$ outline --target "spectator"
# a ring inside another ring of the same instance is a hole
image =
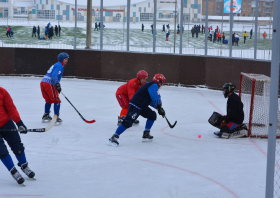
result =
[[[39,24],[37,28],[37,34],[39,40],[40,37],[40,29]]]
[[[101,23],[99,21],[98,28],[100,30]]]
[[[194,32],[195,34],[194,26],[191,30],[192,36],[193,39],[194,37]]]
[[[10,35],[11,27],[9,25],[6,29],[6,35],[9,39],[9,36],[11,39],[11,33]]]
[[[95,25],[94,32],[95,30],[98,31],[98,27],[97,22],[95,22]]]
[[[232,45],[235,45],[235,32],[232,36]]]
[[[56,24],[55,26],[55,34],[57,38],[58,36],[58,28]]]
[[[198,38],[199,27],[198,26],[195,28],[196,38]]]
[[[168,40],[170,33],[168,26],[166,29],[166,41],[168,41]]]
[[[162,32],[165,32],[165,24],[163,24],[163,27]]]
[[[244,40],[244,45],[246,42],[246,38],[248,37],[248,33],[247,35],[246,30],[243,34]]]
[[[58,28],[59,38],[60,36],[61,28],[59,24]]]
[[[144,30],[144,24],[142,22],[142,33]]]
[[[239,38],[238,34],[236,34],[235,37],[235,45],[238,46]]]
[[[212,41],[212,31],[210,29],[209,36],[210,41]]]
[[[225,37],[224,31],[222,34],[222,43],[224,43]]]
[[[266,32],[263,33],[263,37],[264,43],[266,40],[267,35]]]
[[[217,42],[216,41],[217,35],[216,29],[214,32],[213,43]]]
[[[33,38],[33,34],[35,38],[36,36],[36,28],[37,27],[33,26],[32,35]]]
[[[10,33],[10,34],[12,38],[14,33],[12,29],[11,28]]]
[[[53,27],[51,26],[49,30],[49,39],[53,39],[52,38],[54,34],[53,31]]]
[[[253,31],[251,28],[250,35],[250,39],[252,39]]]
[[[45,29],[45,37],[48,38],[48,34],[49,30],[48,31],[48,26],[46,26]]]
[[[221,42],[221,35],[219,30],[217,34],[218,42]]]
[[[203,33],[203,32],[205,28],[203,24],[202,25],[202,35]]]

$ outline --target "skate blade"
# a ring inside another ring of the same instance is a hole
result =
[[[107,145],[117,147],[119,145],[115,143],[114,143],[110,141],[109,142],[108,140]]]
[[[142,138],[142,142],[151,142],[153,139]]]
[[[63,123],[61,122],[57,122],[56,121],[55,126],[59,126]]]
[[[51,122],[51,120],[42,120],[42,123],[47,123]]]
[[[20,184],[21,186],[25,187],[26,186],[25,183]]]

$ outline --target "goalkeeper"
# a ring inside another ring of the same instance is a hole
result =
[[[237,94],[234,93],[234,89],[237,87],[232,83],[226,83],[223,87],[223,91],[225,99],[226,98],[228,98],[227,105],[227,115],[223,116],[221,123],[217,123],[220,125],[220,131],[213,133],[216,135],[223,138],[228,138],[230,137],[235,138],[244,137],[248,135],[248,131],[246,125],[242,124],[244,120],[244,117],[243,104],[240,98]]]

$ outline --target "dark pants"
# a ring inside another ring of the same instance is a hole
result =
[[[7,32],[6,35],[9,39],[10,36],[11,39],[11,35],[10,32]]]
[[[34,34],[34,37],[36,37],[36,33],[33,32],[32,34],[32,38]]]
[[[196,34],[196,38],[198,38],[198,31]]]
[[[4,142],[4,140],[7,142],[14,154],[18,156],[23,154],[24,152],[24,147],[22,143],[18,132],[6,131],[0,131],[0,159],[3,159],[9,155],[7,154],[9,154],[6,146]],[[0,129],[16,129],[16,127],[13,121],[11,120],[10,120],[3,126]]]
[[[149,120],[155,121],[157,117],[156,113],[149,108],[150,107],[145,107],[142,109],[140,109],[130,104],[128,110],[128,112],[122,124],[126,129],[131,127],[132,125],[139,116],[140,114],[143,117],[148,119]]]
[[[246,41],[246,37],[244,37],[244,45]]]

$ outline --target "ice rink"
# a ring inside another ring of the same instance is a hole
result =
[[[122,82],[70,79],[63,78],[61,81],[62,91],[87,120],[97,120],[94,124],[86,124],[61,94],[61,118],[63,122],[62,126],[54,126],[51,130],[44,133],[29,133],[21,136],[30,168],[36,173],[36,181],[29,179],[19,170],[26,180],[26,187],[19,186],[7,170],[4,165],[0,164],[0,197],[11,197],[84,198],[206,198],[225,198],[229,197],[252,198],[263,198],[265,194],[266,164],[267,139],[252,139],[248,138],[234,139],[219,139],[212,133],[218,130],[207,123],[214,110],[226,114],[226,100],[221,91],[210,90],[201,88],[191,88],[164,86],[160,89],[164,108],[168,119],[172,124],[177,120],[176,128],[170,129],[165,119],[159,116],[153,126],[151,133],[155,139],[151,142],[141,142],[146,119],[139,117],[140,124],[129,129],[120,136],[120,147],[111,147],[106,144],[117,128],[117,117],[121,109],[115,97],[115,92]],[[0,76],[0,86],[6,89],[11,95],[23,121],[28,128],[40,128],[47,127],[48,123],[41,123],[45,103],[40,90],[40,77],[6,77]],[[14,154],[9,150],[15,164],[17,163]],[[54,112],[52,107],[51,117]],[[200,133],[201,138],[197,138]]]

